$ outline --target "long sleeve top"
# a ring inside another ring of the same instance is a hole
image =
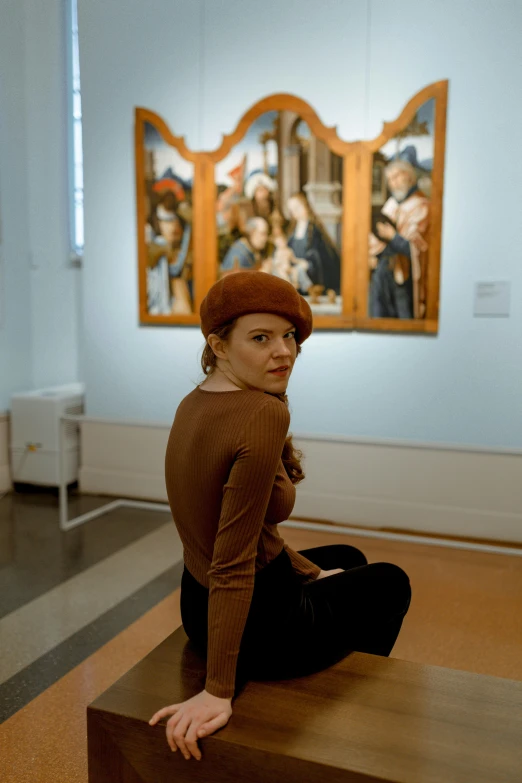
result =
[[[242,637],[252,598],[255,574],[286,549],[296,572],[306,581],[316,579],[321,569],[285,544],[276,525],[289,517],[295,503],[295,489],[286,472],[281,458],[290,420],[288,407],[277,398],[261,391],[249,390],[210,392],[196,387],[179,403],[168,441],[165,464],[166,489],[173,517],[184,548],[184,563],[194,578],[209,591],[206,691],[221,698],[232,698],[234,694],[237,660]]]

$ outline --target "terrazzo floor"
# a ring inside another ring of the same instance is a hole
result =
[[[182,548],[169,514],[123,508],[67,532],[59,531],[56,497],[50,492],[27,495],[9,495],[0,501],[0,718],[0,782],[6,783],[87,783],[86,706],[180,625],[179,590],[182,568]],[[281,536],[296,550],[332,543],[347,543],[362,548],[370,562],[389,561],[401,566],[409,574],[413,593],[411,606],[391,657],[522,680],[522,557],[490,554],[289,528],[280,525]],[[71,516],[104,504],[105,498],[72,497]]]

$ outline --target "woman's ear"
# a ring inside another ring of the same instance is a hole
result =
[[[214,354],[219,358],[226,359],[226,353],[224,350],[224,345],[222,340],[215,334],[210,334],[207,341]]]

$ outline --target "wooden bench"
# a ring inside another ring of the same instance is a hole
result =
[[[390,781],[397,783],[522,783],[522,682],[363,654],[354,653],[327,670],[298,679],[272,682],[248,682],[233,703],[233,714],[227,726],[199,742],[203,760],[185,760],[180,752],[174,753],[167,746],[164,724],[151,727],[147,722],[158,708],[185,700],[204,688],[206,663],[195,652],[181,627],[91,704],[87,709],[88,729],[89,783],[318,783],[344,783]]]

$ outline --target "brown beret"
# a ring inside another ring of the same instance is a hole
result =
[[[286,317],[297,328],[296,340],[299,345],[311,335],[313,327],[312,311],[307,301],[297,291],[291,283],[274,275],[253,270],[246,270],[227,274],[211,286],[200,306],[201,329],[205,338],[214,330],[225,323],[245,314],[266,312]]]

